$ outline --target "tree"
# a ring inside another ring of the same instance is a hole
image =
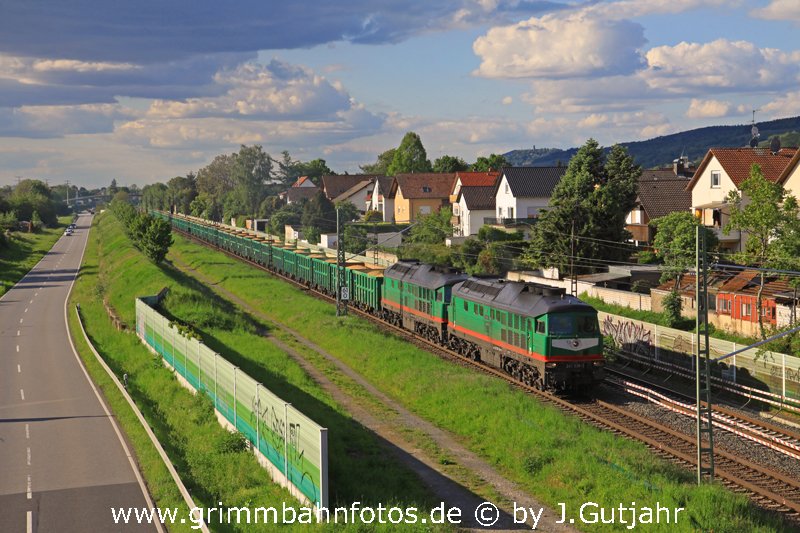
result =
[[[465,171],[470,167],[462,158],[455,156],[443,155],[435,160],[432,167],[432,172],[443,173],[454,173],[460,171]]]
[[[734,256],[737,262],[761,268],[759,272],[759,286],[757,294],[757,313],[760,333],[762,338],[766,338],[766,331],[763,323],[762,308],[762,297],[767,273],[765,269],[778,268],[784,264],[793,262],[794,258],[786,256],[786,243],[797,226],[798,204],[794,196],[788,195],[781,184],[771,182],[765,179],[759,165],[753,164],[750,171],[750,177],[741,184],[738,190],[730,191],[727,199],[731,207],[730,222],[722,229],[726,234],[733,230],[740,231],[745,242],[743,250]]]
[[[205,195],[204,202],[208,218],[219,220],[222,216],[225,199],[233,190],[235,186],[233,175],[233,170],[237,155],[237,153],[217,155],[209,164],[198,171],[196,179],[196,188],[199,195]]]
[[[187,214],[191,212],[191,203],[197,195],[196,178],[193,173],[188,173],[185,177],[181,176],[174,177],[167,182],[167,195],[170,205],[174,205],[179,213]]]
[[[168,195],[168,190],[166,185],[162,183],[156,183],[154,184],[144,186],[142,190],[142,207],[146,210],[168,210],[170,206]]]
[[[118,188],[116,179],[112,178],[111,182],[109,188],[108,186],[107,194],[113,198],[114,195],[118,192]]]
[[[365,222],[383,222],[383,216],[381,212],[376,210],[370,210],[366,212],[364,219]]]
[[[568,270],[574,258],[578,264],[575,270],[592,271],[605,262],[628,260],[631,250],[626,243],[630,236],[625,229],[625,217],[635,204],[638,178],[641,171],[623,147],[614,146],[606,160],[603,150],[595,140],[589,139],[572,158],[565,174],[553,191],[547,210],[542,213],[533,228],[530,246],[525,255],[525,262],[535,267],[558,267],[562,273]]]
[[[300,162],[296,165],[296,169],[299,173],[298,176],[306,176],[313,181],[316,185],[320,186],[322,176],[327,175],[333,175],[334,173],[327,165],[324,159],[319,158],[308,162]]]
[[[42,181],[26,179],[21,181],[15,188],[10,198],[10,206],[17,214],[19,220],[28,221],[32,220],[34,212],[37,213],[43,223],[52,227],[57,224],[57,207],[54,203],[51,197],[51,192],[48,186]]]
[[[409,232],[408,242],[412,244],[443,244],[446,238],[452,236],[453,232],[453,227],[451,222],[452,214],[450,207],[443,207],[438,211],[427,215],[423,215],[418,218],[417,223],[413,226]]]
[[[285,205],[276,211],[270,218],[269,227],[270,225],[270,232],[274,235],[283,235],[285,225],[295,225],[300,224],[303,210],[303,205],[296,203]]]
[[[407,132],[403,138],[399,146],[395,152],[391,163],[387,169],[386,173],[391,176],[402,173],[411,173],[430,172],[432,167],[430,162],[427,158],[426,152],[419,135],[413,132]]]
[[[272,165],[272,158],[258,145],[249,146],[242,145],[233,166],[232,175],[235,186],[235,192],[246,212],[236,214],[244,214],[254,218],[258,213],[258,209],[265,196],[265,183],[270,177]]]
[[[376,162],[372,164],[361,165],[360,168],[364,173],[368,174],[387,175],[389,165],[392,163],[396,149],[392,148],[378,155]]]
[[[157,218],[146,215],[150,220],[140,242],[141,251],[153,262],[158,264],[163,260],[173,242],[170,223],[162,218]]]
[[[120,190],[113,196],[112,201],[118,201],[123,202],[130,203],[129,194],[128,192],[121,190]]]
[[[335,206],[339,213],[339,218],[342,223],[349,222],[357,220],[361,218],[361,214],[357,207],[353,203],[349,201],[341,201],[343,202],[338,202]]]
[[[671,280],[675,281],[674,289],[679,289],[681,276],[688,270],[696,265],[696,229],[700,224],[699,220],[688,211],[679,211],[650,221],[657,231],[653,240],[653,246],[656,256],[663,261],[663,266],[661,278],[662,283]],[[716,235],[711,229],[701,226],[706,238],[707,261],[710,261],[718,246],[718,239]]]
[[[470,168],[471,171],[481,172],[498,171],[504,167],[508,166],[508,163],[504,156],[496,154],[492,154],[488,157],[479,157],[475,163]]]
[[[336,209],[334,205],[325,195],[321,189],[304,205],[301,220],[304,235],[310,242],[315,243],[319,242],[319,234],[336,230]]]

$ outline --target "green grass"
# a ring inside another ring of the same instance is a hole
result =
[[[5,246],[0,245],[0,296],[6,292],[34,267],[51,248],[63,233],[65,227],[72,221],[72,216],[59,217],[59,225],[54,228],[45,228],[36,233],[13,232]]]
[[[172,287],[164,306],[170,315],[184,323],[191,323],[208,345],[316,421],[329,428],[330,507],[360,501],[364,505],[380,503],[429,509],[434,503],[429,493],[420,487],[418,479],[386,453],[374,435],[351,419],[296,363],[260,335],[267,327],[236,311],[195,282],[172,269],[154,266],[129,244],[118,221],[110,214],[97,217],[72,301],[80,303],[88,332],[97,348],[117,375],[129,374],[129,389],[199,505],[210,507],[222,502],[226,506],[299,506],[288,492],[274,484],[252,454],[241,450],[240,441],[218,425],[210,400],[183,389],[161,362],[142,345],[134,334],[114,331],[100,301],[105,295],[130,328],[134,328],[134,297],[155,294],[164,286]],[[174,485],[164,477],[157,460],[153,461],[149,443],[139,436],[135,424],[125,413],[125,405],[112,402],[124,428],[130,437],[158,506],[181,507]],[[102,384],[103,374],[98,365],[89,365],[93,376]],[[218,525],[215,530],[251,530],[254,526],[235,527]],[[259,526],[256,530],[274,530],[274,526]],[[410,529],[414,528],[385,526],[379,529]],[[114,391],[103,388],[113,400]],[[324,528],[340,530],[342,526]],[[345,529],[358,530],[356,525]]]
[[[339,358],[381,390],[418,415],[453,433],[459,440],[529,492],[555,508],[560,501],[573,510],[589,500],[611,508],[634,501],[639,505],[686,507],[680,524],[653,526],[647,530],[682,531],[781,531],[784,527],[780,520],[753,507],[746,498],[729,492],[718,485],[695,487],[692,474],[653,457],[645,447],[587,426],[572,417],[567,417],[500,381],[447,362],[394,337],[379,332],[373,325],[356,317],[336,319],[333,306],[308,296],[298,289],[227,256],[177,236],[169,256],[193,267],[278,323],[286,324]],[[621,530],[623,526],[597,525],[581,527],[591,531]]]

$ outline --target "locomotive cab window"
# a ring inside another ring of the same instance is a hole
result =
[[[593,316],[585,316],[581,317],[578,317],[577,321],[578,323],[578,332],[581,334],[593,334],[597,333],[597,322]]]

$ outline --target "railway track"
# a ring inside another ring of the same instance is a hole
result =
[[[350,311],[436,355],[494,376],[537,397],[541,401],[558,409],[565,413],[577,416],[586,422],[595,426],[643,443],[658,454],[688,469],[693,469],[696,464],[696,446],[694,438],[660,423],[638,415],[616,405],[598,400],[589,401],[575,400],[559,397],[520,383],[504,372],[468,358],[399,327],[385,323],[371,314],[351,306]],[[751,499],[764,508],[782,513],[792,521],[800,522],[800,483],[792,478],[724,451],[716,450],[715,457],[717,478],[734,491],[747,493]],[[315,297],[331,302],[336,302],[334,297],[311,288],[287,276],[271,270],[260,264],[200,239],[189,233],[178,230],[173,227],[173,231],[304,289]]]

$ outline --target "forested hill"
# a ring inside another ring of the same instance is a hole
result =
[[[669,165],[683,153],[692,161],[699,162],[710,147],[739,147],[749,145],[751,124],[734,126],[711,126],[654,138],[650,140],[622,143],[635,158],[637,163],[647,168]],[[516,166],[555,166],[559,164],[566,165],[578,148],[573,148],[565,150],[537,148],[533,150],[513,150],[503,155],[510,164]],[[772,135],[780,135],[791,132],[800,132],[800,116],[757,123],[761,136],[760,140],[765,143]]]

